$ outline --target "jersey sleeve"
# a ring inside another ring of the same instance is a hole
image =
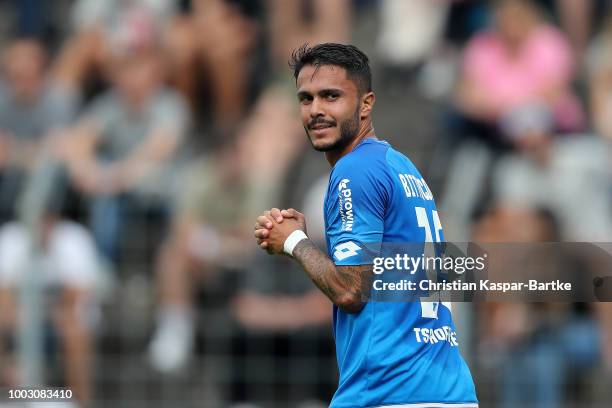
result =
[[[336,265],[340,266],[370,264],[380,250],[383,236],[385,212],[390,199],[392,184],[383,163],[375,160],[361,161],[338,162],[331,175],[326,210],[326,234],[328,239],[330,256]]]

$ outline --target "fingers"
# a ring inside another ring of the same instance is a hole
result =
[[[261,239],[258,238],[257,241],[258,246],[262,249],[269,253],[271,253],[269,249],[269,244],[267,240]]]
[[[276,222],[281,223],[283,220],[283,215],[281,214],[281,210],[277,208],[272,208],[270,211],[270,215]]]
[[[292,208],[290,208],[286,210],[282,210],[281,213],[284,218],[296,218],[296,219],[302,216],[302,214],[296,210]]]
[[[257,223],[256,225],[257,229],[264,228],[271,229],[273,225],[272,220],[265,215],[264,215],[257,217]]]
[[[273,222],[281,223],[283,219],[283,216],[280,209],[276,208],[272,208],[272,209],[263,213],[263,215],[259,216],[256,221],[255,229],[265,228],[270,229],[273,227]]]
[[[269,234],[269,230],[265,228],[255,229],[254,235],[257,239],[262,240],[268,238]]]
[[[271,211],[265,211],[264,214],[265,218],[266,216],[270,224],[269,228],[268,226],[267,228],[271,229],[273,224],[275,220],[275,219],[272,215]],[[268,225],[268,223],[265,224]]]
[[[286,209],[288,210],[283,210],[281,211],[281,215],[285,218],[294,218],[294,211],[296,210],[290,209]]]
[[[281,210],[277,208],[273,208],[270,210],[265,212],[257,218],[254,228],[254,235],[260,248],[267,251],[269,253],[273,253],[268,240],[270,237],[270,232],[276,223],[281,224],[284,218],[291,218],[295,219],[299,222],[303,223],[304,217],[300,212],[292,208],[285,210]],[[305,224],[301,227],[305,232]]]
[[[273,252],[269,246],[269,243],[266,241],[261,241],[259,244],[260,248],[264,250],[269,254],[272,255],[273,253]]]

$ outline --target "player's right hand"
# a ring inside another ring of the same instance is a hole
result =
[[[256,219],[254,236],[257,240],[257,243],[262,249],[267,250],[268,248],[268,244],[266,241],[269,235],[269,230],[271,230],[275,222],[281,223],[283,219],[280,209],[276,208],[272,208],[271,210],[265,212]]]
[[[264,250],[268,250],[268,244],[267,239],[269,236],[269,232],[273,227],[275,222],[281,224],[284,218],[295,218],[300,213],[293,209],[285,210],[281,210],[277,208],[273,208],[270,210],[265,212],[256,219],[254,235],[257,240],[257,244]]]

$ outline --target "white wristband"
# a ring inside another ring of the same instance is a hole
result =
[[[307,235],[301,230],[295,230],[288,236],[284,243],[284,252],[293,257],[293,251],[299,242],[305,239],[308,239]]]

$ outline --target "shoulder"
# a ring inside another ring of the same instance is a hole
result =
[[[377,141],[366,141],[357,146],[354,150],[339,160],[334,167],[332,171],[332,175],[350,173],[357,175],[364,175],[378,172],[386,167],[387,163],[386,159],[387,153],[391,147],[388,143],[376,140]]]
[[[387,155],[392,149],[388,143],[381,141],[369,141],[358,146],[357,148],[337,162],[332,171],[330,179],[330,187],[341,189],[346,188],[350,182],[350,188],[360,190],[376,190],[380,192],[391,188],[389,165],[388,166]]]
[[[572,58],[572,52],[570,43],[566,36],[561,31],[554,27],[549,25],[544,25],[534,30],[530,37],[527,46],[527,57],[533,60],[552,59],[556,62],[561,62],[566,61]]]
[[[481,70],[492,66],[495,70],[498,64],[503,63],[504,59],[504,50],[498,37],[492,31],[482,31],[470,40],[466,46],[462,61],[463,69],[467,75],[481,75]]]
[[[574,65],[571,47],[569,41],[561,31],[552,26],[544,25],[535,30],[531,37],[527,46],[528,51],[525,57],[536,63],[547,64],[542,67],[548,69],[552,67],[563,72],[563,68]]]
[[[563,32],[555,27],[551,25],[546,24],[534,30],[533,34],[532,39],[539,44],[548,45],[555,45],[570,46],[569,41]]]

